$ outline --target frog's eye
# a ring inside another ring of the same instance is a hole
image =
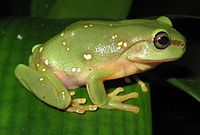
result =
[[[170,44],[170,40],[168,34],[165,32],[160,32],[156,34],[154,38],[154,44],[157,49],[164,49]]]

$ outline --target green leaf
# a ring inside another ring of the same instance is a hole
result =
[[[141,91],[140,86],[134,82],[131,84],[126,84],[123,79],[119,80],[110,81],[106,83],[109,92],[111,92],[115,87],[124,86],[126,94],[135,91],[139,93],[139,98],[127,101],[127,103],[138,105],[141,110],[138,114],[116,110],[107,110],[99,109],[95,112],[88,112],[82,115],[78,114],[61,111],[49,106],[46,104],[41,102],[24,88],[17,80],[14,75],[14,70],[17,64],[22,63],[28,65],[28,58],[31,53],[32,46],[36,44],[43,43],[50,38],[64,29],[68,25],[74,21],[68,20],[64,21],[46,20],[39,19],[7,18],[9,19],[0,20],[0,95],[0,135],[7,135],[13,134],[18,135],[26,135],[27,133],[30,135],[44,135],[48,134],[55,135],[94,135],[92,134],[101,135],[108,135],[112,134],[117,135],[127,134],[132,135],[151,135],[151,119],[150,96],[149,92],[145,93]],[[91,102],[85,88],[82,87],[74,91],[76,92],[76,97],[86,97],[89,105]]]
[[[129,10],[131,6],[132,0],[81,0],[32,0],[31,9],[31,15],[34,17],[50,18],[59,19],[86,19],[90,18],[95,19],[124,19],[128,16]]]
[[[178,63],[176,62],[168,63],[163,64],[154,69],[150,74],[149,72],[149,78],[150,76],[152,80],[151,80],[155,85],[159,85],[156,83],[160,81],[157,80],[164,80],[168,82],[169,84],[173,85],[181,90],[185,92],[196,99],[196,100],[200,101],[200,75],[193,71],[187,68],[185,68],[182,66],[181,65],[180,67],[180,62],[185,60],[184,59],[183,57]],[[153,78],[155,79],[152,79]]]
[[[186,77],[188,78],[171,78],[167,80],[170,83],[179,88],[193,97],[200,102],[200,77],[190,77],[192,78]]]

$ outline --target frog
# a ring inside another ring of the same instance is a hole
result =
[[[29,66],[22,64],[17,65],[14,72],[16,77],[23,86],[29,91],[43,102],[55,108],[69,112],[79,113],[81,114],[87,111],[94,111],[99,108],[104,109],[120,110],[129,112],[138,113],[140,110],[139,106],[125,103],[124,102],[130,99],[134,99],[138,97],[138,93],[134,92],[123,94],[124,90],[121,86],[109,93],[106,92],[104,84],[105,81],[112,80],[138,74],[154,68],[158,65],[162,63],[176,60],[182,57],[186,49],[186,40],[184,36],[174,28],[170,19],[165,16],[161,16],[154,19],[131,19],[115,21],[85,20],[79,21],[72,24],[67,27],[62,31],[44,43],[35,45],[32,49],[32,53],[29,58]],[[75,89],[85,85],[92,104],[86,104],[86,98],[72,98],[75,94]],[[138,83],[142,84],[141,81],[137,79]]]

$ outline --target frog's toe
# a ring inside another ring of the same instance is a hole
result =
[[[73,99],[70,105],[67,109],[66,111],[70,112],[74,112],[82,114],[83,113],[85,113],[85,111],[93,111],[97,110],[98,106],[96,105],[79,105],[81,104],[85,104],[86,103],[86,99],[84,98],[80,98],[78,99]]]
[[[75,112],[81,114],[85,113],[85,110],[81,109],[77,107],[69,107],[69,109],[68,107],[66,111],[71,112]]]
[[[86,99],[84,98],[81,98],[77,99],[73,99],[71,104],[74,105],[85,104],[86,103]]]
[[[114,109],[127,111],[135,113],[139,113],[140,112],[140,108],[137,106],[123,103],[114,101],[113,100],[109,100],[111,101],[106,105],[101,108],[108,109]]]
[[[118,102],[122,102],[128,100],[128,99],[137,98],[138,97],[138,93],[136,92],[132,92],[128,94],[120,96],[118,95],[119,93],[124,91],[124,89],[120,87],[117,88],[112,92],[107,95],[113,100]]]
[[[87,105],[83,106],[70,106],[69,109],[68,107],[66,111],[71,112],[80,113],[81,114],[86,112],[84,111],[93,111],[97,110],[98,106],[96,105]]]
[[[111,97],[114,96],[115,96],[124,91],[125,90],[121,87],[116,88],[113,92],[112,92],[107,95]]]
[[[144,82],[140,80],[141,79],[137,76],[133,76],[133,77],[137,82],[140,86],[143,92],[148,92],[149,91]]]

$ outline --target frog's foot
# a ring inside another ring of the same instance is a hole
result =
[[[86,111],[93,111],[97,110],[98,106],[97,108],[97,105],[82,105],[80,104],[85,104],[86,103],[86,99],[84,98],[80,98],[78,99],[72,99],[70,106],[68,107],[66,111],[70,112],[74,112],[82,114],[83,113]]]
[[[138,106],[131,105],[123,103],[121,103],[129,99],[136,98],[138,97],[138,93],[136,92],[132,92],[128,94],[120,96],[118,94],[124,91],[124,89],[120,87],[119,87],[109,94],[108,95],[108,96],[110,99],[108,103],[106,105],[102,106],[101,107],[101,108],[108,109],[115,109],[128,111],[136,113],[138,113],[140,110]]]

